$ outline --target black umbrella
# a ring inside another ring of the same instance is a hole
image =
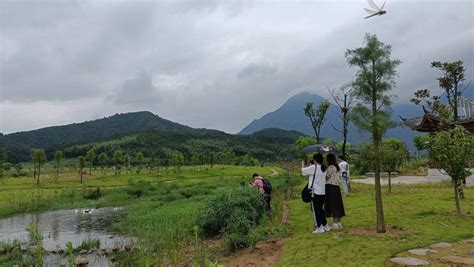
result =
[[[305,147],[302,150],[303,153],[329,153],[338,154],[338,151],[336,147],[334,146],[318,144],[317,145],[313,145]]]

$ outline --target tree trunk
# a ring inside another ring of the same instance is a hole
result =
[[[82,185],[83,182],[83,171],[81,167],[80,172],[80,181]]]
[[[348,131],[347,126],[348,126],[347,115],[348,111],[347,104],[347,94],[344,94],[344,101],[343,120],[343,137],[342,154],[345,158],[346,156],[346,151],[347,135]]]
[[[91,177],[92,167],[92,160],[91,163],[89,167],[90,171],[89,170],[89,174]]]
[[[391,172],[388,172],[388,179],[389,193],[391,193],[392,192],[391,187]]]
[[[380,147],[380,143],[381,137],[379,133],[379,129],[377,117],[378,116],[377,105],[377,98],[375,85],[376,81],[373,81],[372,104],[372,133],[374,153],[374,165],[375,187],[376,215],[377,225],[376,229],[378,233],[385,233],[386,230],[383,207],[381,187],[380,174],[381,162]],[[371,65],[374,66],[374,63]]]
[[[38,162],[38,166],[37,181],[37,185],[39,185],[40,175],[41,164],[39,163]]]
[[[452,180],[454,196],[456,209],[458,214],[460,214],[461,210],[460,209],[460,204],[458,192],[457,184],[456,180]]]

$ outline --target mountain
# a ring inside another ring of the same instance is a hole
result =
[[[129,153],[143,152],[146,157],[154,153],[165,157],[167,151],[176,150],[185,153],[188,157],[196,150],[207,152],[212,150],[216,153],[224,149],[231,150],[237,155],[249,154],[261,160],[266,158],[273,159],[291,154],[292,146],[298,137],[304,135],[293,131],[286,131],[279,129],[267,129],[249,136],[232,135],[216,130],[196,129],[167,120],[146,111],[138,112],[119,114],[96,120],[60,126],[49,127],[31,131],[21,132],[0,136],[0,147],[7,150],[8,160],[13,163],[31,160],[31,149],[36,148],[44,148],[48,157],[51,161],[55,151],[59,149],[64,150],[66,157],[76,157],[83,154],[92,147],[97,148],[97,153],[106,152],[112,157],[113,150],[119,148]],[[284,149],[278,148],[278,144],[282,144]]]
[[[305,103],[312,102],[317,106],[324,98],[316,94],[303,92],[288,99],[281,107],[274,111],[264,115],[259,119],[254,120],[247,126],[241,130],[239,134],[251,134],[266,128],[279,128],[287,130],[294,130],[305,134],[314,136],[314,132],[308,118],[304,115],[303,110]],[[327,119],[321,130],[321,137],[330,139],[336,141],[341,141],[343,137],[341,133],[333,128],[340,128],[342,122],[339,116],[340,112],[336,105],[331,104],[326,116]],[[422,114],[422,109],[412,104],[399,104],[392,107],[392,120],[401,123],[400,115],[406,118],[418,116]],[[391,137],[398,138],[406,142],[409,148],[414,151],[412,139],[414,135],[420,134],[405,127],[401,126],[389,130],[385,137]],[[348,138],[349,142],[355,144],[364,142],[370,139],[369,133],[360,132],[354,124],[349,123],[349,133]]]

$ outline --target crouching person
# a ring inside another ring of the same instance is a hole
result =
[[[253,176],[254,181],[251,183],[251,187],[257,187],[262,195],[265,202],[268,210],[271,211],[271,200],[272,188],[271,183],[269,180],[262,177],[256,173],[254,173]]]

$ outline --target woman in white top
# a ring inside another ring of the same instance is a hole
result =
[[[325,201],[326,168],[323,163],[323,156],[320,154],[314,154],[313,157],[315,164],[305,167],[304,162],[302,162],[302,175],[308,177],[308,189],[312,190],[312,198],[310,202],[313,215],[315,222],[315,229],[312,233],[323,233],[330,230],[329,226],[328,228],[326,217],[323,208]]]

